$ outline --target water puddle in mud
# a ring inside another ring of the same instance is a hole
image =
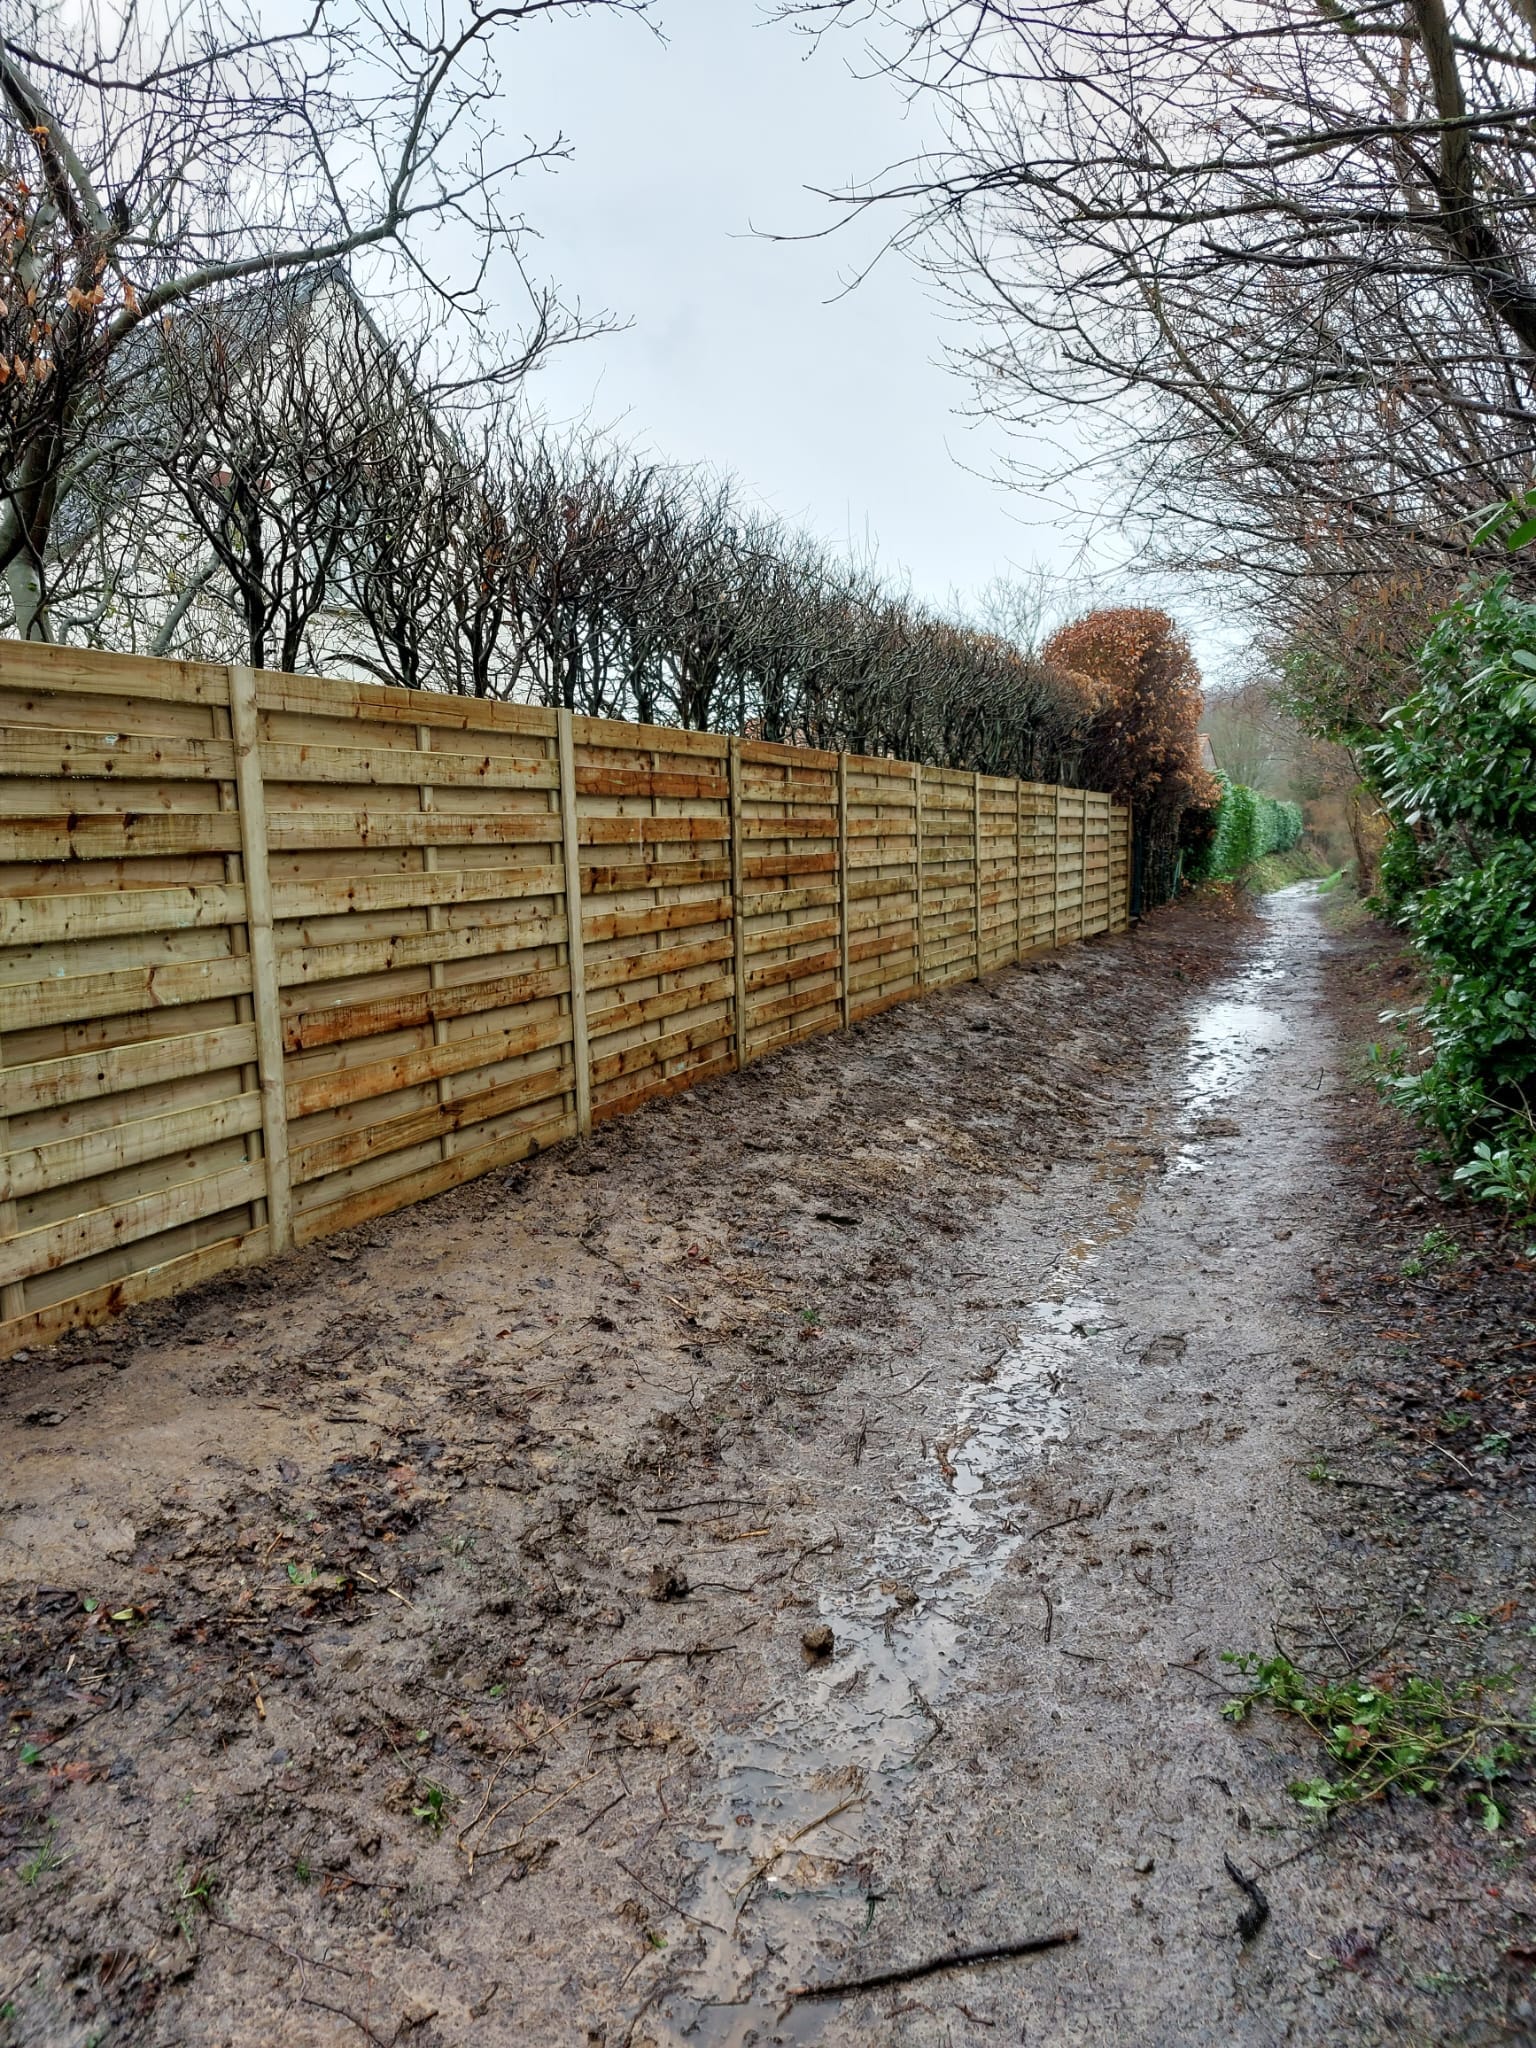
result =
[[[678,2038],[719,2048],[815,2039],[826,2018],[814,2005],[792,2008],[755,1988],[761,1974],[787,1986],[814,1974],[817,1941],[857,1936],[876,1910],[858,1843],[871,1838],[939,1727],[939,1707],[965,1659],[969,1608],[996,1580],[1028,1529],[1008,1521],[1006,1490],[1068,1438],[1068,1416],[1060,1388],[1071,1356],[1107,1323],[1098,1301],[1068,1289],[1081,1278],[1079,1257],[1068,1254],[1007,1345],[969,1387],[862,1566],[862,1591],[819,1601],[819,1615],[834,1631],[835,1650],[826,1663],[810,1670],[795,1697],[775,1702],[747,1734],[719,1737],[713,1745],[717,1793],[709,1829],[689,1846],[700,1867],[688,1905],[704,1951],[686,1989],[663,2002],[658,2014]]]
[[[1264,898],[1262,909],[1267,929],[1258,953],[1214,999],[1202,1005],[1192,1024],[1176,1129],[1180,1142],[1167,1176],[1172,1179],[1204,1170],[1210,1141],[1240,1134],[1218,1111],[1252,1076],[1259,1064],[1291,1039],[1292,1028],[1280,1010],[1264,999],[1292,974],[1284,956],[1317,885],[1305,882]]]
[[[673,2039],[718,2048],[816,2041],[827,2023],[826,2007],[788,2002],[785,1989],[826,1972],[818,1956],[840,1953],[867,1928],[879,1906],[862,1846],[878,1838],[884,1815],[899,1803],[940,1723],[939,1709],[966,1659],[974,1609],[1031,1530],[1027,1520],[1010,1520],[1009,1492],[1068,1439],[1069,1417],[1061,1386],[1088,1345],[1114,1322],[1086,1287],[1098,1246],[1132,1227],[1140,1190],[1108,1201],[1101,1233],[1065,1248],[1005,1347],[970,1383],[860,1565],[862,1590],[821,1597],[818,1616],[834,1631],[834,1653],[738,1734],[721,1733],[711,1746],[716,1794],[708,1822],[685,1847],[696,1874],[685,1905],[700,1946],[684,1985],[663,1996],[649,2023]],[[1300,916],[1305,887],[1267,899],[1267,934],[1256,955],[1194,1017],[1177,1104],[1179,1149],[1164,1178],[1200,1171],[1209,1139],[1230,1133],[1216,1113],[1291,1034],[1287,1020],[1264,997],[1290,971],[1283,957]]]

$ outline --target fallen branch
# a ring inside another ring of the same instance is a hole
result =
[[[955,1952],[923,1962],[857,1978],[796,1987],[788,1995],[794,1999],[816,1999],[849,1995],[909,1982],[952,1968],[1023,1956],[1075,1943],[1080,1935],[1075,1927],[1026,1940]]]

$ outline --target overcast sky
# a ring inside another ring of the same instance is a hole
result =
[[[1040,559],[1069,569],[1073,547],[1053,510],[993,482],[1004,441],[999,430],[967,420],[968,386],[944,360],[948,316],[915,263],[892,254],[851,293],[844,290],[895,220],[868,220],[829,239],[783,243],[764,236],[826,229],[835,212],[807,187],[841,188],[919,150],[928,136],[923,109],[910,115],[889,81],[862,75],[859,40],[840,33],[816,45],[768,18],[758,0],[660,0],[664,44],[634,20],[597,15],[516,36],[506,76],[507,116],[544,135],[555,124],[569,135],[574,160],[525,186],[528,217],[541,236],[532,260],[590,312],[607,307],[632,326],[558,355],[535,380],[534,397],[558,419],[588,415],[669,459],[726,467],[783,516],[909,573],[916,591],[935,602],[975,590],[995,573]]]

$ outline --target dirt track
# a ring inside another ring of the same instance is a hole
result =
[[[1324,1015],[1318,905],[1305,890],[1270,899],[1262,920],[1185,907],[1144,931],[948,993],[611,1127],[594,1141],[16,1368],[6,1393],[5,1662],[12,1719],[0,1901],[0,2037],[22,2043],[990,2043],[1434,2043],[1533,2039],[1528,2009],[1487,1970],[1487,1856],[1460,1810],[1400,1808],[1319,1836],[1283,1791],[1315,1758],[1273,1722],[1235,1731],[1219,1720],[1220,1650],[1267,1645],[1276,1620],[1337,1627],[1371,1574],[1304,1472],[1346,1425],[1326,1388],[1343,1338],[1311,1301],[1350,1199],[1327,1160],[1353,1091]],[[787,1989],[1075,1927],[1075,1945],[858,1996],[789,2002]],[[1245,1944],[1225,1854],[1264,1884],[1271,1921]],[[1501,1939],[1531,1906],[1518,1869],[1498,1884]]]

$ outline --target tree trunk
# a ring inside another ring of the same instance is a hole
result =
[[[46,593],[41,567],[27,551],[23,550],[13,557],[5,571],[6,582],[13,605],[18,635],[25,640],[51,642],[53,637],[47,609]]]

